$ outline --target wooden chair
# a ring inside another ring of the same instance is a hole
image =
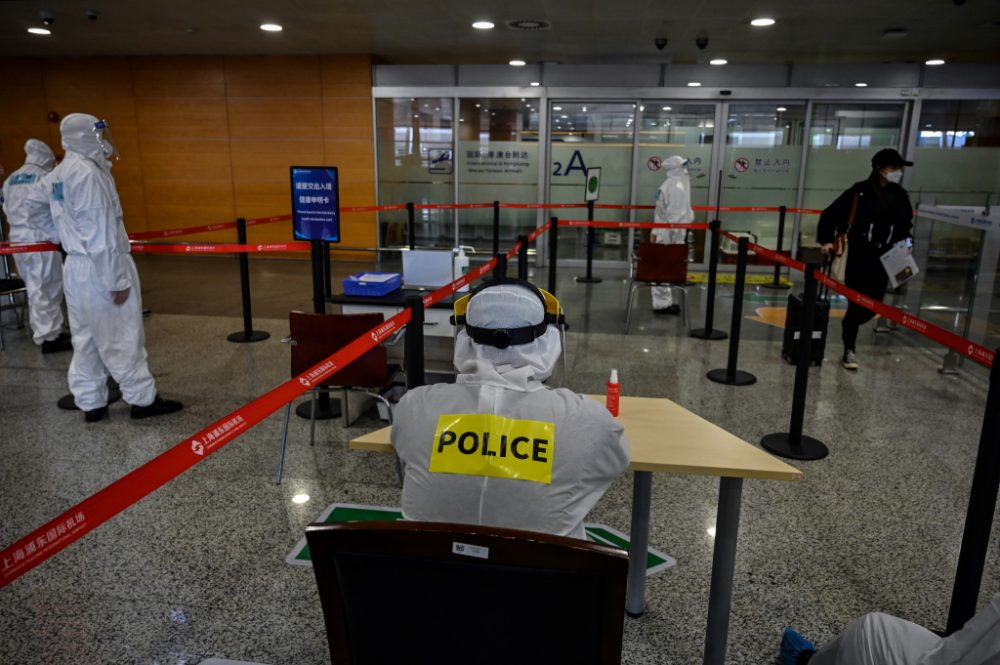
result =
[[[533,532],[474,525],[401,521],[313,524],[305,529],[324,615],[333,665],[372,665],[378,663],[475,663],[479,665],[522,663],[573,663],[577,665],[620,664],[628,561],[625,551],[576,539]]]
[[[687,284],[688,244],[662,244],[651,242],[642,242],[631,257],[629,278],[628,299],[625,322],[625,333],[628,334],[635,291],[641,286],[666,286],[681,293],[682,297],[682,325],[687,328]]]
[[[350,314],[319,314],[293,311],[289,313],[289,336],[282,340],[291,346],[291,376],[296,377],[384,321],[383,313]],[[342,414],[345,428],[348,424],[348,390],[364,392],[385,404],[391,421],[391,407],[382,394],[391,387],[401,367],[388,364],[386,347],[380,345],[368,351],[346,367],[332,375],[323,385],[314,387],[309,391],[313,415],[310,419],[310,445],[314,445],[316,398],[320,392],[343,391]],[[281,484],[292,402],[288,402],[285,409],[282,437],[275,483]]]

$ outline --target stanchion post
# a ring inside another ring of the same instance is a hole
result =
[[[314,404],[312,400],[307,400],[298,404],[295,409],[296,415],[304,419],[321,420],[326,420],[338,417],[342,414],[340,400],[332,400],[328,390],[320,389]],[[314,314],[326,314],[326,300],[325,296],[323,259],[324,249],[324,242],[313,240],[311,244],[311,266]]]
[[[709,223],[710,231],[709,239],[710,244],[708,285],[706,294],[705,317],[705,323],[704,328],[692,330],[689,336],[707,340],[721,340],[727,337],[725,332],[714,329],[714,311],[716,290],[717,270],[719,258],[719,239],[721,223],[719,219],[714,219]]]
[[[405,361],[406,387],[410,389],[424,385],[425,380],[424,373],[424,307],[422,298],[418,296],[408,296],[405,300],[405,306],[411,309],[411,319],[407,327],[404,344],[405,350]]]
[[[967,512],[947,623],[946,633],[950,634],[960,629],[975,613],[992,532],[992,527],[1000,485],[1000,349],[998,349],[992,366],[981,435],[972,481]]]
[[[521,235],[516,239],[519,244],[518,255],[518,279],[524,280],[528,280],[528,246],[529,242],[527,236]]]
[[[323,241],[323,261],[324,283],[324,293],[326,298],[330,298],[332,295],[332,275],[330,249],[330,243],[326,241]]]
[[[550,217],[551,226],[548,235],[549,262],[548,269],[548,290],[552,295],[556,294],[557,265],[558,247],[558,217]]]
[[[828,456],[828,448],[819,440],[802,434],[806,401],[809,368],[811,363],[811,351],[815,319],[817,295],[816,264],[808,263],[805,270],[805,286],[802,318],[799,324],[799,334],[790,426],[788,432],[768,434],[761,439],[761,446],[776,455],[788,458],[802,460],[817,460]]]
[[[507,268],[507,258],[505,254],[501,253],[497,253],[495,256],[496,262],[493,273],[493,280],[501,281],[506,278]]]
[[[707,378],[715,382],[729,385],[742,386],[754,384],[757,380],[753,374],[737,369],[738,355],[742,316],[742,309],[745,285],[749,238],[745,236],[739,238],[738,249],[738,260],[734,288],[734,299],[733,303],[727,367],[723,369],[713,369],[707,373]]]
[[[781,255],[783,247],[784,230],[786,221],[787,207],[783,205],[779,207],[778,232],[776,252]],[[782,266],[780,262],[775,261],[773,280],[771,283],[761,285],[765,288],[784,290],[790,288],[790,285],[781,283],[780,279]]]
[[[253,330],[251,302],[249,267],[247,252],[241,252],[237,254],[240,276],[243,323],[243,330],[228,335],[227,340],[234,343],[249,343],[261,341],[268,339],[270,335],[266,331]],[[246,218],[237,218],[237,238],[238,244],[245,245],[247,241]]]
[[[493,241],[492,250],[492,254],[496,256],[499,252],[500,232],[500,212],[499,201],[495,200],[493,203],[493,216],[492,237]]]
[[[408,240],[409,249],[411,250],[415,249],[416,224],[415,219],[415,207],[413,202],[407,202],[406,206],[408,218],[407,220]]]
[[[576,281],[580,283],[599,283],[603,281],[602,278],[594,277],[592,273],[593,254],[596,243],[596,229],[592,226],[587,226],[586,254],[586,272],[585,276],[577,276]],[[587,216],[588,222],[594,221],[594,201],[587,201]]]

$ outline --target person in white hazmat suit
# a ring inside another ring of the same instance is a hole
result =
[[[491,525],[585,538],[583,519],[629,463],[629,447],[621,426],[601,403],[566,389],[551,389],[542,384],[551,374],[561,353],[559,301],[525,281],[506,280],[487,283],[455,303],[456,323],[464,326],[455,339],[454,364],[458,372],[456,383],[424,386],[407,391],[395,409],[391,440],[403,467],[402,511],[405,519]]]
[[[16,243],[59,242],[50,212],[48,199],[40,180],[55,167],[55,156],[47,144],[33,137],[25,143],[26,162],[3,183],[2,192],[3,209],[10,227],[10,241]],[[70,334],[63,331],[64,317],[62,309],[63,297],[62,256],[56,251],[13,254],[14,260],[27,292],[29,308],[29,322],[35,344],[40,346],[42,353],[51,353],[71,350]]]
[[[663,163],[667,176],[657,191],[656,203],[654,211],[654,223],[693,223],[694,214],[690,204],[690,182],[687,168],[688,160],[679,156],[671,156]],[[679,314],[681,308],[673,303],[671,288],[666,286],[652,286],[652,300],[654,312],[666,314]],[[652,229],[651,240],[660,244],[686,244],[687,229]]]
[[[84,412],[86,422],[96,422],[107,416],[108,393],[107,378],[109,374],[118,384],[124,398],[131,405],[131,418],[142,418],[175,412],[183,408],[179,402],[160,398],[147,365],[139,278],[123,223],[123,212],[110,169],[116,151],[106,122],[88,114],[74,113],[65,117],[60,124],[65,159],[42,181],[48,192],[52,215],[64,250],[67,254],[63,272],[65,296],[69,315],[74,353],[68,372],[68,381],[76,406]]]
[[[916,624],[897,617],[880,613],[867,614],[851,623],[846,630],[830,643],[818,650],[794,630],[786,627],[778,660],[781,665],[906,665],[995,665],[1000,662],[1000,594],[995,594],[989,603],[974,616],[959,630],[944,638]]]

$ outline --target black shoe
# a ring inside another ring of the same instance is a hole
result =
[[[132,405],[130,413],[132,419],[140,419],[170,414],[178,411],[183,408],[182,404],[178,401],[174,400],[164,400],[158,394],[153,402],[146,406],[142,406]]]
[[[84,412],[84,416],[85,422],[90,423],[101,421],[108,416],[108,407],[106,406],[105,406],[90,410]]]
[[[680,305],[673,304],[665,308],[658,309],[654,309],[654,314],[661,315],[678,315],[680,312]]]
[[[72,350],[71,335],[68,333],[60,333],[60,335],[54,340],[43,341],[41,348],[41,353],[48,354]]]

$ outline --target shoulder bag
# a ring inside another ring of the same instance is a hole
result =
[[[837,235],[833,243],[832,260],[830,274],[832,278],[839,282],[843,283],[846,275],[846,269],[849,246],[848,245],[848,238],[850,230],[855,220],[859,203],[860,193],[856,192],[854,196],[845,231]]]

